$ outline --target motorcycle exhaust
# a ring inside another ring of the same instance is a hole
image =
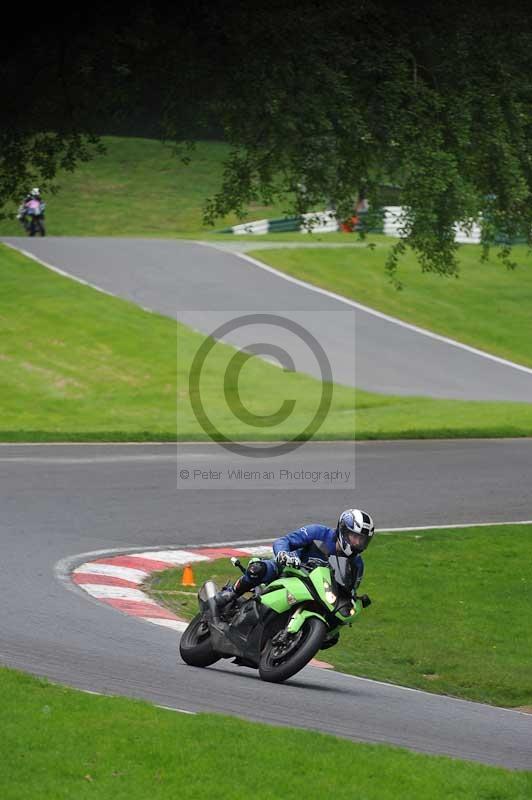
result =
[[[215,600],[215,596],[217,592],[217,585],[212,581],[208,580],[202,587],[198,595],[201,602],[207,605],[210,615],[215,623],[219,623],[220,619],[217,605]]]

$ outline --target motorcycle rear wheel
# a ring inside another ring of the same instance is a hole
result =
[[[184,662],[191,666],[204,667],[211,665],[221,658],[213,649],[210,634],[207,623],[205,622],[202,614],[198,614],[191,621],[183,633],[181,637],[179,648],[180,655]]]
[[[316,654],[320,648],[328,629],[325,623],[316,617],[310,617],[305,620],[301,629],[302,635],[296,647],[292,649],[284,656],[280,653],[272,640],[268,641],[262,652],[259,665],[259,675],[262,680],[277,683],[286,680],[302,669]]]

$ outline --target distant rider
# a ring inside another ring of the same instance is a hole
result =
[[[31,222],[30,218],[32,214],[31,210],[33,209],[38,210],[39,214],[38,215],[41,219],[44,218],[45,203],[43,202],[39,187],[34,187],[25,197],[18,210],[17,217],[25,229],[29,231]]]
[[[298,567],[311,559],[320,559],[325,562],[332,555],[342,555],[351,558],[356,571],[355,589],[358,588],[364,572],[364,563],[360,554],[367,548],[374,534],[374,524],[370,515],[359,509],[348,509],[340,515],[336,529],[320,524],[310,524],[275,540],[273,544],[274,559],[251,561],[245,573],[232,585],[227,586],[217,593],[216,601],[219,606],[225,606],[233,600],[261,584],[268,584],[278,577],[284,566]]]

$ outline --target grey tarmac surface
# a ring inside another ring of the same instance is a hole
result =
[[[421,395],[444,398],[532,402],[532,370],[522,371],[401,326],[360,309],[354,309],[339,300],[290,282],[245,260],[234,253],[190,241],[51,237],[45,239],[9,238],[3,239],[55,266],[142,306],[179,319],[202,332],[211,333],[221,321],[246,313],[275,313],[301,321],[323,346],[331,364],[334,381],[372,391],[403,395]],[[295,340],[287,348],[295,358],[296,369],[321,377],[319,366],[304,344]],[[254,341],[269,341],[283,347],[288,341],[285,331],[267,326],[256,326]],[[223,338],[241,348],[247,341],[247,330],[239,329]]]
[[[339,509],[356,504],[374,510],[380,527],[532,518],[529,489],[532,460],[531,441],[361,443],[357,447],[357,490],[306,490],[287,484],[281,489],[176,489],[176,449],[171,446],[0,446],[0,534],[4,545],[0,613],[0,662],[87,689],[145,698],[167,706],[194,711],[215,710],[267,722],[319,729],[357,740],[390,742],[426,752],[442,753],[517,768],[532,768],[532,717],[516,713],[307,668],[282,688],[260,683],[255,672],[224,664],[198,671],[179,662],[175,633],[123,615],[88,598],[54,573],[58,561],[99,550],[145,548],[268,538],[312,520],[333,521]],[[304,312],[311,319],[319,310],[335,314],[344,304],[288,282],[232,255],[190,242],[51,238],[43,240],[10,240],[40,258],[102,288],[173,317],[177,308],[231,311]],[[357,311],[357,385],[378,391],[456,397],[531,400],[531,376]],[[352,462],[352,443],[313,446],[300,453],[302,463],[312,468]],[[346,361],[342,330],[321,330],[337,376]],[[214,458],[208,446],[192,445],[183,454],[208,467]]]
[[[226,240],[213,240],[212,242],[218,248],[230,252],[236,252],[245,253],[257,250],[268,249],[343,249],[355,248],[362,249],[368,245],[357,240],[345,243],[338,242],[306,241],[305,236],[301,236],[301,241],[263,241],[260,235],[251,235],[246,241],[228,236]]]
[[[89,598],[55,573],[56,562],[72,567],[89,552],[111,549],[133,550],[205,543],[266,539],[312,520],[332,523],[339,509],[354,504],[373,510],[379,527],[532,519],[530,488],[532,440],[487,440],[357,443],[357,491],[297,490],[176,490],[176,445],[0,446],[0,533],[3,546],[0,616],[0,662],[82,688],[148,699],[163,705],[190,711],[217,711],[276,724],[318,729],[356,740],[391,743],[430,753],[438,753],[521,769],[532,769],[532,716],[511,711],[376,683],[309,667],[282,687],[261,683],[254,671],[223,663],[201,671],[180,663],[176,635],[171,631],[130,618]],[[353,444],[311,444],[301,455],[304,465],[351,463]],[[185,455],[208,467],[212,457],[212,445],[183,445]],[[378,587],[371,584],[371,552],[367,556],[366,589],[378,600]]]

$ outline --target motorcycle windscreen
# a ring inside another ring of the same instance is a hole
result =
[[[210,579],[203,584],[198,593],[199,600],[205,603],[214,597],[218,590],[218,588],[215,582]]]
[[[351,590],[355,584],[357,575],[356,574],[356,568],[354,569],[350,559],[344,556],[329,556],[329,566],[335,580],[338,585],[343,587],[347,590]]]

